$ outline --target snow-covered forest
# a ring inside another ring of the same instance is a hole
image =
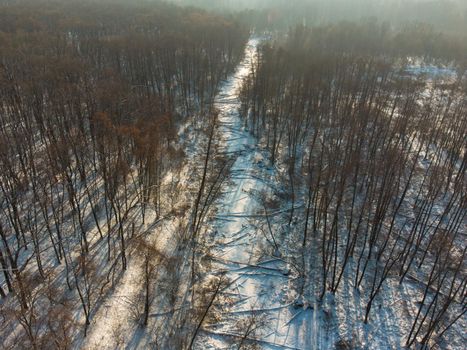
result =
[[[342,1],[299,0],[294,8],[281,1],[264,2],[184,0],[161,1],[89,0],[0,0],[0,349],[271,349],[464,349],[467,342],[467,33],[467,7],[460,1],[371,2],[358,0],[351,9]],[[441,5],[447,12],[442,16],[433,16]]]

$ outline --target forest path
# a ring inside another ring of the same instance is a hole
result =
[[[257,47],[262,39],[251,38],[247,45],[244,58],[235,72],[224,84],[216,100],[216,107],[219,111],[219,122],[223,146],[222,151],[230,155],[235,153],[236,159],[231,170],[231,178],[224,195],[217,207],[217,213],[212,224],[214,241],[211,247],[213,258],[213,273],[223,270],[227,270],[227,277],[232,283],[226,292],[234,300],[223,314],[220,323],[206,327],[202,337],[198,338],[195,349],[217,349],[226,348],[228,341],[238,344],[244,336],[247,328],[251,331],[246,337],[248,344],[248,339],[265,349],[320,349],[322,344],[319,337],[320,321],[313,310],[295,309],[292,305],[294,294],[287,264],[279,256],[275,256],[271,237],[267,229],[262,231],[258,229],[256,220],[260,219],[265,222],[265,212],[258,195],[263,191],[270,192],[270,185],[274,185],[274,178],[277,174],[273,167],[268,166],[267,155],[258,145],[258,141],[245,127],[239,113],[240,103],[239,94],[243,79],[247,77],[257,58]],[[270,212],[270,219],[274,221],[274,213]],[[258,332],[252,332],[257,326]]]

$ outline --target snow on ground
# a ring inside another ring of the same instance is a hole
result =
[[[242,81],[250,72],[251,67],[256,59],[256,48],[261,39],[253,38],[248,43],[244,60],[239,66],[236,72],[224,85],[218,97],[216,106],[219,111],[220,132],[223,136],[224,152],[238,155],[231,171],[231,181],[221,201],[218,205],[217,215],[211,223],[214,239],[211,249],[212,258],[214,262],[213,275],[222,270],[227,270],[227,276],[232,283],[229,288],[230,295],[236,295],[236,300],[225,313],[221,322],[213,327],[206,327],[194,348],[201,349],[218,349],[228,347],[229,343],[238,344],[244,336],[251,343],[266,349],[328,349],[335,341],[335,329],[324,329],[326,313],[319,312],[316,304],[311,308],[295,308],[293,304],[297,297],[294,286],[297,275],[289,273],[290,268],[281,255],[276,253],[267,231],[259,232],[258,228],[253,222],[256,217],[265,221],[265,212],[257,197],[261,191],[273,195],[269,189],[277,185],[277,169],[268,166],[267,157],[259,146],[256,138],[246,130],[239,114],[240,103],[238,94]],[[257,323],[258,332],[246,334],[247,325],[240,330],[235,324],[253,322]],[[268,213],[272,222],[279,213]],[[287,252],[287,247],[280,247],[280,252]]]
[[[258,193],[262,191],[274,196],[272,189],[280,187],[278,170],[267,165],[267,154],[263,153],[258,141],[246,130],[239,114],[238,92],[243,78],[248,74],[256,58],[256,47],[261,40],[252,38],[247,46],[245,58],[234,75],[225,84],[218,97],[217,102],[225,153],[238,155],[231,171],[231,181],[218,207],[216,216],[211,224],[213,240],[211,252],[214,263],[212,273],[227,270],[227,276],[231,282],[228,292],[236,298],[219,323],[205,327],[196,344],[195,349],[212,349],[237,348],[243,339],[264,349],[400,349],[404,349],[405,335],[410,326],[411,317],[416,311],[416,301],[420,299],[421,287],[409,279],[400,286],[397,278],[388,278],[375,301],[369,324],[363,324],[366,299],[354,286],[348,272],[353,270],[355,262],[350,261],[341,286],[336,295],[326,293],[324,300],[319,303],[313,294],[318,276],[317,252],[309,252],[306,261],[306,281],[303,305],[297,305],[297,285],[298,273],[291,264],[292,256],[298,256],[297,243],[282,234],[280,224],[287,221],[283,212],[269,213],[274,232],[279,238],[279,254],[276,253],[266,232],[260,232],[254,220],[266,221],[262,204],[258,201]],[[255,319],[259,330],[251,333],[245,324]],[[450,348],[459,348],[459,341],[453,341]],[[239,323],[243,323],[243,328],[235,327]],[[288,206],[281,203],[282,208]]]
[[[274,196],[273,189],[280,187],[278,170],[268,165],[268,157],[245,127],[239,113],[240,103],[238,93],[243,79],[249,74],[257,53],[256,48],[262,39],[252,38],[247,45],[244,58],[237,70],[224,84],[216,100],[216,107],[219,111],[220,133],[223,139],[221,151],[237,157],[231,169],[231,177],[222,197],[216,205],[215,216],[209,224],[209,254],[212,260],[211,270],[207,274],[217,275],[221,271],[225,271],[230,284],[224,294],[229,296],[231,301],[223,310],[220,319],[217,323],[204,326],[195,343],[194,349],[217,349],[238,348],[240,342],[244,341],[264,349],[334,349],[341,340],[341,348],[386,349],[402,349],[404,331],[408,327],[409,313],[413,313],[414,303],[420,296],[420,290],[412,280],[399,285],[396,280],[388,279],[376,301],[369,325],[363,324],[364,304],[365,299],[354,287],[349,276],[344,275],[342,286],[335,296],[327,294],[322,302],[318,303],[312,296],[317,272],[314,259],[318,253],[310,254],[305,263],[307,279],[305,287],[309,292],[304,294],[303,307],[296,307],[298,271],[291,265],[291,255],[298,255],[292,239],[284,236],[278,223],[287,221],[283,210],[269,212],[268,217],[272,222],[272,229],[279,241],[279,253],[275,249],[268,231],[260,228],[258,222],[266,222],[267,218],[259,196],[262,191]],[[141,330],[129,317],[131,313],[131,301],[136,296],[140,288],[139,276],[140,270],[137,264],[132,263],[114,292],[106,301],[95,316],[83,349],[149,348],[150,330]],[[168,220],[157,232],[162,232],[161,241],[168,242],[175,229],[175,221]],[[157,314],[164,311],[161,305],[153,311]],[[169,253],[175,247],[167,247]],[[137,343],[130,340],[138,338]]]
[[[124,348],[131,343],[132,334],[136,334],[139,338],[139,327],[134,315],[135,309],[135,302],[142,288],[141,269],[141,265],[133,250],[128,258],[130,262],[127,269],[123,274],[112,293],[106,298],[92,319],[88,335],[79,346],[79,348],[92,350],[96,349],[117,349]],[[174,220],[157,220],[154,212],[148,210],[146,220],[148,224],[141,231],[150,231],[156,238],[160,249],[169,251],[173,249],[170,245],[171,238],[170,236],[174,231]]]
[[[406,67],[406,72],[418,76],[423,75],[430,79],[433,78],[443,78],[448,80],[456,78],[456,72],[453,68],[449,67],[440,67],[433,65],[423,65],[411,64]]]
[[[252,220],[259,217],[264,219],[265,214],[261,204],[258,200],[258,192],[268,191],[268,183],[274,182],[275,170],[268,167],[256,139],[245,129],[239,114],[240,101],[238,99],[238,91],[243,79],[250,73],[251,65],[256,61],[256,48],[261,39],[253,38],[248,43],[245,56],[236,73],[226,82],[217,99],[217,107],[220,111],[219,118],[224,145],[224,151],[229,154],[236,153],[237,157],[231,170],[232,174],[231,181],[221,202],[218,206],[218,212],[212,224],[215,241],[210,251],[219,270],[227,270],[227,276],[232,283],[229,288],[232,295],[237,295],[237,300],[224,315],[224,321],[213,329],[206,329],[203,337],[199,338],[196,349],[217,349],[228,344],[228,340],[237,343],[245,336],[245,330],[235,329],[234,324],[242,319],[247,322],[249,317],[260,325],[261,332],[255,335],[248,334],[247,339],[254,339],[256,344],[267,349],[311,349],[313,344],[320,346],[313,335],[318,331],[318,318],[312,312],[296,310],[292,307],[294,295],[289,278],[288,268],[284,260],[274,254],[271,244],[271,238],[262,233],[252,224]]]

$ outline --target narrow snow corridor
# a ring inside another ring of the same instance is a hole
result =
[[[251,67],[256,62],[257,46],[261,40],[253,37],[247,45],[244,59],[233,76],[228,79],[216,100],[216,108],[220,111],[219,116],[220,129],[226,154],[236,154],[236,159],[231,171],[231,181],[220,204],[213,225],[215,241],[212,250],[215,262],[213,270],[227,270],[227,276],[232,283],[228,291],[238,298],[231,307],[227,315],[223,315],[223,321],[211,331],[206,330],[197,343],[196,349],[215,349],[224,348],[229,341],[237,344],[245,335],[244,331],[235,329],[235,324],[239,322],[255,322],[258,329],[257,335],[247,335],[246,339],[266,349],[319,349],[322,344],[319,334],[320,317],[311,310],[296,310],[292,305],[291,301],[295,296],[290,284],[287,265],[281,258],[265,253],[265,247],[271,247],[271,241],[251,223],[255,217],[264,217],[264,209],[258,199],[259,192],[263,190],[268,191],[267,184],[274,181],[274,169],[266,165],[265,156],[262,152],[255,137],[245,128],[239,113],[240,102],[239,93],[243,79],[251,72]]]

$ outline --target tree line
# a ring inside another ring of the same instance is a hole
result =
[[[465,36],[467,25],[467,4],[461,0],[388,0],[376,2],[372,0],[329,0],[325,1],[317,0],[295,0],[292,7],[287,0],[169,0],[178,4],[198,6],[221,13],[235,16],[260,30],[276,30],[283,31],[298,24],[317,25],[334,24],[344,21],[358,22],[370,18],[376,18],[387,23],[391,26],[398,28],[417,23],[424,23],[432,27],[437,31]]]
[[[174,199],[178,194],[163,181],[168,174],[179,171],[187,159],[178,131],[181,125],[211,125],[214,97],[221,83],[241,58],[248,31],[228,19],[195,9],[184,9],[169,5],[140,2],[49,2],[26,1],[13,4],[5,3],[0,6],[0,229],[1,297],[9,300],[1,306],[6,331],[19,322],[23,330],[21,343],[26,348],[38,349],[50,346],[62,349],[69,348],[75,332],[72,302],[78,301],[83,315],[85,335],[98,305],[122,272],[128,268],[129,243],[138,240],[139,251],[145,252],[146,300],[145,318],[147,323],[150,287],[156,264],[149,256],[167,262],[168,258],[140,240],[138,228],[145,224],[149,210],[158,218],[168,215],[186,215],[175,211],[168,198]],[[194,225],[199,229],[209,201],[205,191],[212,189],[210,174],[200,186]],[[212,154],[208,153],[206,164],[212,167]],[[216,130],[212,125],[210,142]]]
[[[268,151],[271,165],[281,170],[287,201],[283,204],[289,212],[289,235],[296,235],[297,254],[301,254],[301,283],[296,287],[300,295],[321,300],[327,295],[338,293],[344,281],[348,279],[364,300],[364,323],[370,322],[376,299],[382,295],[389,280],[396,280],[401,284],[409,279],[420,287],[420,299],[416,313],[411,315],[411,327],[404,330],[404,345],[428,347],[447,333],[454,323],[465,315],[467,290],[465,229],[466,225],[467,184],[466,167],[467,114],[465,68],[462,60],[443,52],[423,50],[425,57],[420,57],[421,52],[394,39],[392,46],[387,48],[387,41],[373,41],[382,31],[365,31],[358,25],[359,31],[343,31],[347,26],[336,25],[310,29],[302,26],[290,31],[286,39],[264,43],[258,50],[258,60],[245,81],[241,93],[242,105],[241,112],[245,125],[260,141]],[[439,79],[407,73],[406,66],[408,56],[451,67],[454,73],[449,78]]]

